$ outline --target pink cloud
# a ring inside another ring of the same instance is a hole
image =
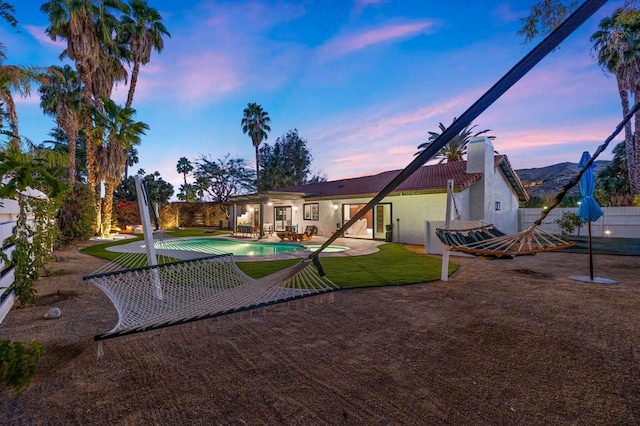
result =
[[[213,97],[230,92],[239,87],[241,83],[240,75],[236,70],[232,59],[222,53],[207,52],[197,56],[191,56],[183,58],[178,65],[178,72],[181,77],[178,87],[178,96],[183,100],[199,100]]]
[[[67,45],[64,40],[58,39],[56,41],[52,40],[45,32],[45,27],[36,26],[32,25],[24,25],[24,27],[31,36],[35,39],[42,44],[54,47],[58,49],[66,49]]]
[[[410,38],[420,34],[428,33],[437,25],[436,21],[427,20],[411,23],[387,25],[353,34],[341,35],[330,40],[320,47],[320,55],[326,57],[337,57],[378,44],[391,41]]]

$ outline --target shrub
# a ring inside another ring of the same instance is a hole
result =
[[[94,235],[94,226],[96,219],[96,214],[93,202],[93,192],[85,184],[76,184],[74,188],[70,189],[64,196],[60,210],[57,217],[58,221],[59,234],[58,245],[65,245],[75,241],[86,240],[90,238]]]
[[[136,225],[142,223],[140,217],[139,207],[137,202],[131,201],[118,201],[115,206],[115,216],[119,225],[121,229],[125,229],[127,225]]]
[[[561,232],[561,238],[566,239],[572,234],[576,228],[582,226],[583,222],[581,218],[577,214],[573,212],[564,212],[560,218],[553,222],[556,223],[560,226]]]
[[[43,345],[36,341],[32,341],[27,349],[23,343],[8,340],[0,338],[0,382],[10,387],[16,392],[21,392],[25,390],[35,375],[37,364],[41,358],[43,351]]]

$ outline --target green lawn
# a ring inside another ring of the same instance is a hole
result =
[[[394,243],[379,246],[380,251],[370,255],[347,257],[332,257],[322,258],[321,262],[327,277],[342,288],[353,288],[411,284],[440,279],[441,259],[409,251],[401,244]],[[295,259],[284,261],[256,262],[238,262],[239,268],[252,277],[258,278],[283,269],[296,263]],[[457,265],[450,263],[449,268],[449,273],[455,272]]]
[[[327,257],[321,259],[321,263],[328,278],[338,285],[343,288],[352,288],[397,285],[412,284],[436,280],[440,279],[441,262],[440,258],[436,258],[407,250],[402,244],[390,243],[379,246],[380,251],[370,255],[346,257]],[[259,278],[281,270],[298,262],[299,260],[270,261],[238,262],[238,267],[252,277]],[[90,246],[80,251],[83,253],[110,260],[117,258],[121,253],[108,252],[105,248],[111,246],[129,243],[136,240],[128,239],[122,241],[112,242]],[[172,236],[185,236],[186,231],[195,230],[176,231]],[[201,234],[189,234],[189,236],[218,235],[201,231]],[[449,268],[449,273],[455,272],[457,265],[450,263]],[[141,235],[136,239],[142,239]]]

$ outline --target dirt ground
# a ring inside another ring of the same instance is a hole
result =
[[[12,311],[0,328],[2,337],[20,340],[37,339],[45,345],[45,353],[32,386],[19,396],[0,389],[0,425],[178,425],[323,425],[327,424],[392,425],[456,424],[491,425],[640,424],[640,256],[595,256],[596,276],[618,279],[618,285],[602,285],[572,281],[567,276],[588,274],[588,258],[583,254],[548,253],[508,260],[455,259],[461,267],[448,281],[398,287],[347,290],[272,307],[246,315],[203,321],[106,341],[104,357],[98,360],[93,336],[111,329],[116,320],[116,311],[101,291],[80,278],[94,271],[104,262],[71,249],[57,252],[56,276],[43,278],[37,285],[41,306]],[[42,315],[53,305],[63,310],[61,319],[45,320]]]

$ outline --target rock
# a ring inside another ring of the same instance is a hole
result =
[[[49,310],[44,316],[45,319],[56,319],[60,317],[61,315],[61,311],[59,308],[55,307],[54,307],[50,309]]]

